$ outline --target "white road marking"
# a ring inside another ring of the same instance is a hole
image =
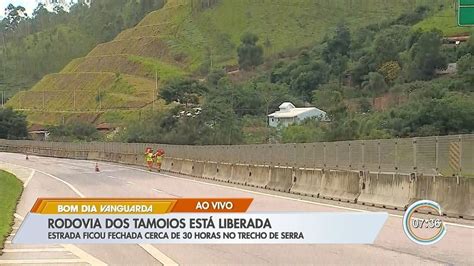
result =
[[[182,197],[171,193],[167,192],[154,188],[152,190],[159,193],[163,193],[177,198],[182,198]]]
[[[154,247],[150,245],[138,245],[144,249],[159,262],[165,265],[178,265],[172,259],[168,257],[163,253]],[[80,258],[85,260],[93,265],[106,265],[106,264],[95,258],[90,255],[82,250],[73,245],[60,245],[62,246]],[[72,190],[82,198],[85,198],[84,194],[83,194],[71,184],[55,176],[42,171],[36,170],[37,172],[48,176],[65,184]],[[15,213],[15,217],[22,220],[25,219],[21,216]],[[23,167],[28,169],[35,170],[35,169],[28,167],[17,165],[15,166]],[[98,261],[93,263],[92,263],[88,261],[93,260]]]
[[[110,176],[106,176],[113,179],[120,179],[118,177]]]
[[[76,256],[80,258],[79,262],[86,262],[92,265],[108,265],[75,246],[70,244],[62,244],[61,246],[66,250],[70,252]],[[16,213],[15,212],[14,216],[21,221],[23,221],[24,217]],[[59,262],[53,262],[51,263],[58,264],[63,263],[58,258],[57,260],[53,260]],[[48,262],[40,262],[37,264],[43,264]],[[5,261],[0,260],[1,264]],[[79,191],[74,188],[75,190],[72,191]],[[82,196],[80,197],[85,197],[81,194]],[[24,263],[27,264],[28,262]],[[50,176],[52,175],[47,175]],[[35,262],[30,262],[33,263]],[[76,262],[71,262],[74,263]],[[17,263],[20,264],[22,263]]]
[[[32,259],[30,260],[2,260],[0,261],[2,265],[11,264],[22,264],[20,265],[27,264],[40,264],[38,265],[53,264],[57,265],[66,264],[72,264],[81,263],[85,262],[79,259]]]
[[[5,240],[5,244],[12,244],[11,240],[7,240],[6,242]]]
[[[146,251],[152,256],[162,263],[165,266],[171,266],[180,265],[177,263],[150,244],[140,244],[139,246],[143,248]]]
[[[8,163],[15,166],[20,167],[31,170],[31,171],[35,171],[42,174],[50,177],[66,185],[67,186],[77,194],[81,197],[83,198],[85,197],[82,193],[69,183],[53,175],[47,173],[30,167]],[[9,162],[4,162],[7,163]]]
[[[324,203],[315,202],[306,200],[276,195],[260,192],[229,186],[211,183],[196,180],[174,176],[162,173],[149,172],[149,171],[133,167],[118,165],[108,163],[109,165],[113,165],[117,167],[120,167],[128,169],[136,170],[147,173],[152,174],[159,175],[171,178],[178,179],[191,182],[218,187],[240,191],[254,194],[289,200],[310,204],[317,205],[334,208],[360,212],[368,212],[370,211],[353,208],[340,206]],[[474,229],[474,226],[459,224],[455,223],[445,222],[444,224],[470,229]],[[389,216],[400,218],[403,218],[403,215],[391,214],[389,212]]]
[[[127,181],[127,184],[131,185],[135,185],[135,183],[133,182]]]
[[[16,226],[15,226],[11,228],[14,230],[18,230],[20,228]]]
[[[8,236],[15,236],[16,234],[17,233],[12,233]]]
[[[67,250],[64,248],[38,248],[36,249],[4,249],[3,252],[8,253],[23,253],[44,252],[63,252]]]
[[[36,171],[36,170],[33,169],[30,174],[27,180],[24,182],[23,186],[25,189],[33,177]]]
[[[81,260],[85,261],[90,264],[95,266],[98,265],[102,266],[103,265],[107,265],[107,264],[96,258],[92,256],[86,252],[79,248],[74,245],[70,244],[64,244],[60,246],[62,246],[67,250],[72,253],[76,256],[80,258]]]
[[[63,180],[55,176],[42,171],[36,170],[40,173],[48,176],[60,182],[61,182],[67,186],[78,195],[82,198],[85,198],[84,194],[83,194],[77,189],[72,185],[66,181]]]

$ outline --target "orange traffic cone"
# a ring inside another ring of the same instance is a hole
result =
[[[99,166],[98,163],[96,163],[95,168],[95,172],[100,172]]]

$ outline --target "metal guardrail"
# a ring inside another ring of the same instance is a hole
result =
[[[428,175],[459,176],[474,176],[474,134],[436,137],[429,137],[402,139],[370,140],[292,144],[237,145],[233,146],[189,146],[150,144],[113,143],[100,142],[82,143],[68,143],[14,140],[0,140],[0,146],[33,149],[37,148],[75,152],[79,151],[100,152],[142,155],[146,147],[159,148],[164,149],[169,157],[189,159],[193,160],[229,163],[283,166],[293,167],[339,169],[344,170],[361,170],[379,172],[422,173]]]

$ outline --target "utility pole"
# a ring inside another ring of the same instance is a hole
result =
[[[3,76],[5,80],[6,78],[6,66],[7,56],[7,52],[5,42],[5,34],[3,31],[2,35],[3,45],[3,53],[2,53],[4,58],[3,65]]]
[[[155,73],[155,87],[153,91],[152,104],[152,112],[156,111],[155,110],[155,99],[158,88],[158,71],[156,68]]]
[[[99,98],[99,110],[103,109],[102,108],[102,100],[101,89],[99,85],[99,96],[98,94]]]
[[[232,125],[230,126],[229,127],[229,132],[228,141],[228,145],[231,145],[232,143],[232,127],[234,125]],[[231,107],[233,112],[235,112],[234,109],[234,92],[232,88],[231,97]]]
[[[76,110],[76,90],[74,87],[73,94],[73,108],[75,112]]]
[[[213,68],[213,52],[211,47],[210,49],[210,65],[211,71]]]
[[[45,88],[43,85],[43,89],[42,93],[43,91],[42,96],[42,109],[45,110]]]

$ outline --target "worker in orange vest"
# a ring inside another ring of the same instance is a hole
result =
[[[153,165],[153,156],[154,158],[153,150],[151,148],[147,148],[145,154],[145,158],[147,165],[149,171],[152,171]]]
[[[155,154],[156,165],[158,172],[161,172],[161,168],[163,156],[164,154],[164,150],[160,149],[159,148]]]

